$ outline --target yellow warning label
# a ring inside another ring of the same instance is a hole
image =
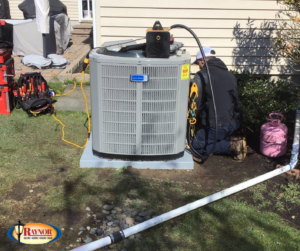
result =
[[[186,65],[182,65],[182,67],[181,80],[189,79],[189,71],[190,65],[188,64],[184,64]]]

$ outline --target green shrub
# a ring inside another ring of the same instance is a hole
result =
[[[267,122],[267,119],[272,112],[281,113],[285,116],[284,123],[289,123],[293,121],[297,107],[297,104],[300,96],[296,86],[286,79],[273,80],[269,75],[265,75],[259,78],[248,72],[244,72],[241,74],[235,71],[231,72],[236,76],[240,93],[240,99],[243,106],[243,127],[246,133],[255,133],[259,132],[261,125]]]

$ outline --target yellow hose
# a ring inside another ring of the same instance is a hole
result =
[[[80,76],[82,73],[81,88],[81,89],[83,93],[85,100],[86,106],[86,110],[88,118],[88,135],[91,135],[90,134],[91,129],[90,118],[88,109],[88,105],[85,93],[83,89],[84,71],[81,72],[81,73],[74,77],[74,87],[72,90],[65,94],[55,95],[58,96],[65,96],[72,92],[76,89],[76,77]],[[55,116],[55,112],[52,115],[56,121],[57,120],[63,127],[62,128],[63,137],[62,135],[62,140],[65,142],[75,146],[79,148],[85,148],[89,140],[89,136],[88,137],[84,146],[80,146],[74,143],[69,141],[64,138],[65,133],[64,132],[65,125]],[[55,105],[53,105],[54,109],[55,110]],[[88,67],[87,65],[86,69]]]
[[[80,73],[73,78],[74,82],[74,88],[72,90],[65,94],[57,94],[54,96],[65,96],[69,94],[75,90],[76,88],[76,84],[77,86],[76,82],[76,78],[82,74],[83,74],[84,77],[84,71]],[[60,91],[58,90],[56,91],[60,93]]]

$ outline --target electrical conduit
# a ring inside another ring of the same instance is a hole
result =
[[[300,106],[296,112],[296,116],[294,138],[291,159],[290,163],[278,169],[272,171],[260,176],[227,189],[221,191],[206,197],[199,200],[176,209],[161,215],[129,228],[98,240],[88,244],[78,247],[71,251],[92,251],[105,246],[122,241],[122,240],[156,225],[181,215],[198,208],[233,194],[250,187],[272,178],[288,171],[294,168],[298,162],[299,144],[300,120]]]

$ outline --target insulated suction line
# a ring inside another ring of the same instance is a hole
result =
[[[216,107],[214,94],[211,79],[209,68],[206,57],[201,44],[200,41],[197,36],[191,29],[184,25],[180,24],[175,24],[170,27],[170,29],[177,28],[183,28],[190,32],[191,34],[195,39],[203,56],[205,62],[208,78],[209,83],[212,96],[213,105],[215,118],[215,137],[213,146],[210,152],[203,155],[197,152],[193,147],[190,140],[191,140],[191,125],[189,125],[188,133],[187,138],[188,144],[190,148],[191,149],[186,149],[186,151],[190,152],[197,158],[204,160],[208,159],[211,154],[213,154],[216,145],[218,132],[218,124]]]

